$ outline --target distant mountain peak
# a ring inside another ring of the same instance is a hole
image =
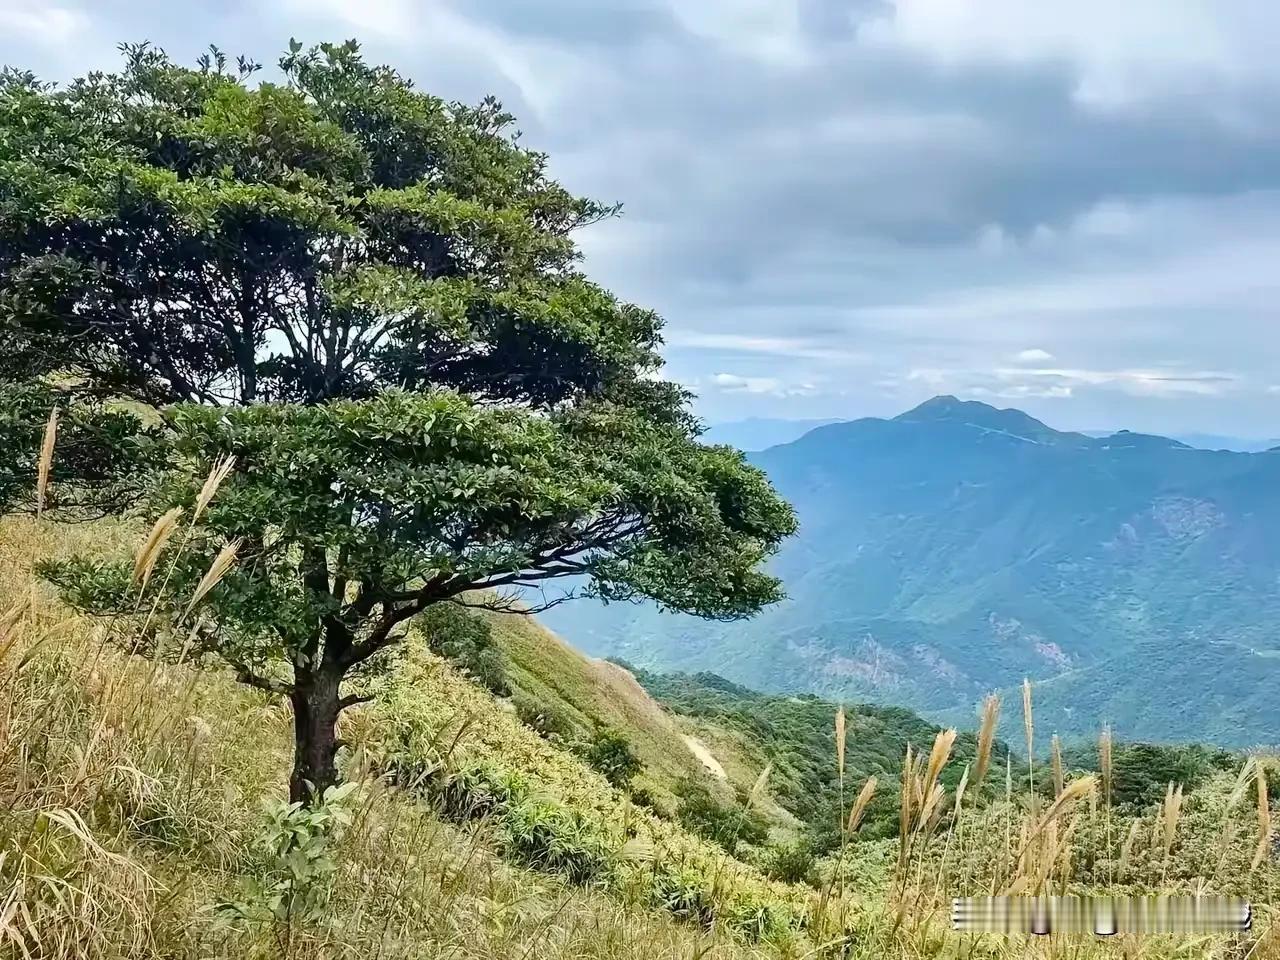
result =
[[[954,422],[962,425],[1009,435],[1035,442],[1045,442],[1069,436],[1053,429],[1025,413],[1013,408],[1001,409],[979,401],[964,401],[952,395],[938,395],[894,418],[901,422]]]
[[[937,413],[943,413],[963,407],[966,402],[953,395],[937,395],[898,416],[899,420],[914,414]],[[988,405],[975,401],[969,401],[975,406],[987,407]]]

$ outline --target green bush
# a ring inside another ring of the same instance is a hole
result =
[[[512,698],[518,719],[546,739],[565,741],[572,739],[574,726],[567,716],[556,707],[524,694],[518,693]]]
[[[710,897],[710,887],[705,877],[698,871],[686,866],[655,867],[652,893],[655,905],[669,912],[675,917],[696,923],[705,928],[709,928],[717,915]]]
[[[442,603],[430,606],[419,617],[421,630],[430,650],[461,668],[475,680],[496,695],[505,697],[511,694],[506,675],[507,662],[500,648],[494,643],[490,623],[457,606]]]
[[[802,838],[793,842],[767,847],[762,860],[761,865],[766,875],[773,879],[789,883],[809,882],[816,858],[812,843],[808,839]]]
[[[328,788],[320,801],[306,807],[300,802],[271,804],[268,808],[268,821],[257,841],[264,853],[264,876],[246,882],[243,899],[218,904],[217,915],[220,921],[232,925],[273,927],[277,930],[301,925],[315,927],[330,923],[329,896],[338,867],[333,858],[333,852],[343,830],[351,824],[354,815],[345,802],[358,784],[349,783]]]
[[[631,801],[637,806],[642,807],[665,819],[673,819],[673,813],[666,804],[662,803],[649,789],[632,784],[628,790]]]
[[[680,823],[692,831],[718,844],[731,854],[736,851],[739,843],[760,844],[767,838],[768,826],[758,815],[754,815],[742,807],[725,804],[716,799],[702,783],[685,779],[676,784],[675,792],[678,799],[676,816]]]
[[[1182,785],[1186,791],[1191,791],[1212,775],[1238,766],[1239,758],[1228,752],[1197,745],[1174,746],[1144,743],[1117,744],[1114,751],[1114,784],[1112,798],[1115,803],[1139,809],[1161,801],[1170,782]]]
[[[612,729],[604,729],[597,732],[582,752],[584,757],[591,767],[599,772],[613,785],[624,789],[642,769],[642,764],[632,749],[630,743],[620,732]]]
[[[512,799],[502,817],[504,850],[512,860],[542,871],[561,875],[573,883],[584,884],[606,873],[609,866],[608,853],[596,828],[579,812],[552,801],[526,795]]]

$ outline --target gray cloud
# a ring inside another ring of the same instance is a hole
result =
[[[888,414],[941,390],[1008,400],[1064,426],[1274,433],[1280,340],[1272,335],[1280,275],[1280,9],[1260,0],[1168,0],[957,3],[951,0],[701,0],[306,0],[178,5],[147,0],[0,0],[0,59],[59,78],[111,63],[117,40],[149,38],[188,59],[209,42],[271,62],[291,34],[307,41],[359,36],[369,51],[441,95],[469,100],[494,92],[519,116],[527,141],[551,152],[555,172],[578,192],[625,203],[625,217],[583,233],[590,271],[622,294],[660,309],[669,318],[668,374],[696,386],[707,416]]]

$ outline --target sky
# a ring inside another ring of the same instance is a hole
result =
[[[150,40],[187,62],[211,43],[272,65],[294,36],[306,43],[358,37],[370,59],[388,62],[433,94],[469,102],[494,93],[518,119],[526,144],[549,152],[553,174],[574,192],[624,204],[623,215],[579,234],[587,272],[622,297],[658,310],[666,319],[665,375],[690,386],[707,420],[891,415],[941,392],[1023,409],[1058,427],[1280,437],[1280,4],[1264,0],[594,0],[0,0],[0,60],[55,81],[118,65],[117,42]]]

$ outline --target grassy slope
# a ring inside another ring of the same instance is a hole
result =
[[[622,732],[645,767],[636,780],[666,807],[673,803],[672,788],[681,779],[701,780],[714,790],[725,790],[691,751],[683,737],[698,730],[688,730],[652,699],[628,670],[610,662],[584,656],[533,618],[511,614],[486,614],[494,628],[494,637],[508,657],[508,679],[515,692],[549,705],[571,720],[583,735],[603,727]],[[764,762],[729,753],[733,745],[726,742],[713,751],[738,789],[750,789]],[[785,812],[777,811],[778,818],[785,818]]]
[[[807,892],[770,883],[715,847],[639,810],[572,755],[545,742],[449,665],[421,651],[411,657],[398,682],[385,684],[379,703],[349,712],[342,731],[357,747],[347,773],[367,784],[357,793],[357,824],[340,842],[327,914],[333,923],[288,930],[283,943],[279,924],[242,929],[216,924],[215,907],[274,877],[262,843],[265,802],[284,795],[291,741],[287,711],[220,673],[165,666],[125,657],[101,641],[101,627],[69,614],[41,589],[0,646],[0,944],[42,942],[46,956],[157,957],[285,956],[492,957],[685,957],[719,944],[716,956],[754,956],[760,950],[727,930],[749,928],[753,909],[789,902],[801,908]],[[369,775],[389,762],[420,765],[435,785],[461,783],[476,769],[524,786],[544,828],[572,821],[583,846],[606,857],[611,867],[580,884],[566,883],[513,835],[509,819],[475,817],[440,807],[428,789],[392,790]],[[11,521],[0,523],[0,611],[33,595],[30,559],[82,549],[127,549],[137,534],[127,527],[53,528]],[[673,896],[693,892],[719,919],[710,933],[671,914],[646,880],[676,875]],[[640,697],[652,726],[671,735],[651,701]],[[10,906],[31,916],[21,932],[7,926]],[[624,672],[607,666],[601,672],[625,688]]]
[[[290,739],[287,711],[218,674],[129,660],[98,641],[101,632],[40,595],[0,646],[0,955],[22,955],[19,943],[41,958],[280,957],[567,958],[802,957],[1023,957],[1044,942],[950,936],[943,919],[950,893],[1027,882],[1028,873],[1001,840],[1025,829],[1028,805],[1021,797],[972,810],[956,836],[943,822],[914,836],[897,914],[889,885],[896,842],[856,843],[841,861],[842,913],[853,939],[824,952],[792,939],[776,949],[728,937],[726,928],[760,905],[804,899],[806,892],[771,883],[668,823],[649,818],[571,756],[536,736],[477,687],[432,656],[412,656],[400,681],[385,685],[379,703],[355,712],[343,730],[359,747],[347,771],[365,784],[353,798],[354,822],[331,851],[335,864],[320,922],[228,927],[215,923],[215,906],[276,877],[261,841],[267,818],[258,804],[283,793]],[[1257,902],[1254,936],[1144,941],[1142,956],[1280,957],[1266,895],[1280,879],[1272,860],[1250,871],[1256,835],[1247,790],[1235,790],[1228,772],[1188,797],[1169,857],[1150,809],[1145,812],[1128,865],[1113,860],[1128,821],[1109,827],[1083,803],[1046,839],[1045,871],[1066,870],[1070,891],[1175,889],[1240,892]],[[413,794],[366,776],[389,759],[417,768],[411,791],[470,784],[479,770],[520,782],[539,807],[559,806],[596,838],[621,843],[613,871],[572,886],[542,871],[515,867],[510,818],[476,818],[418,802]],[[30,594],[29,559],[78,545],[126,545],[133,537],[128,529],[56,530],[0,523],[0,607]],[[713,883],[701,892],[717,911],[710,932],[651,908],[651,881],[659,876]],[[1086,940],[1072,953],[1083,959],[1125,955],[1133,945]],[[1058,836],[1069,837],[1074,851],[1059,861]]]
[[[706,730],[703,738],[731,755],[763,757],[773,764],[772,791],[777,801],[821,832],[833,833],[841,793],[833,760],[835,752],[834,717],[836,704],[811,695],[797,696],[758,693],[712,674],[660,674],[639,670],[638,680],[659,702]],[[897,802],[894,783],[901,770],[901,758],[908,742],[919,748],[932,742],[939,728],[906,709],[857,704],[846,706],[846,800],[873,774],[883,785],[868,816],[866,832],[881,835],[897,828]],[[957,741],[953,763],[943,782],[954,784],[964,763],[971,761],[975,750],[974,735],[964,732]],[[1003,745],[996,745],[997,763],[1004,754]]]

